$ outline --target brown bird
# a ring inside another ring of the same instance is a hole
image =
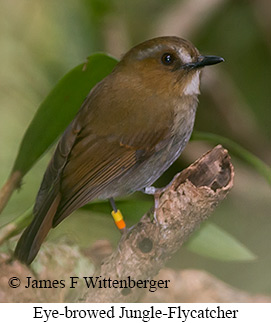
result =
[[[34,219],[19,240],[15,252],[15,257],[24,263],[29,264],[33,261],[43,241],[51,228],[56,226],[71,213],[94,199],[110,199],[114,212],[115,221],[120,230],[126,226],[113,200],[117,196],[126,195],[141,190],[152,191],[148,189],[180,155],[188,141],[192,132],[198,100],[201,68],[224,61],[221,57],[200,55],[198,51],[189,41],[176,37],[160,37],[143,42],[126,53],[111,73],[95,86],[90,92],[76,116],[62,136],[46,171],[34,205]]]

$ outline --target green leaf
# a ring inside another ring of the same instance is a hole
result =
[[[141,219],[142,215],[146,213],[152,207],[153,203],[153,199],[143,200],[145,199],[131,198],[125,199],[117,199],[115,200],[117,208],[120,209],[128,226],[133,225]],[[110,205],[109,201],[94,201],[84,206],[81,210],[109,215],[111,214],[112,208]]]
[[[185,245],[189,250],[195,253],[218,260],[225,261],[252,261],[256,259],[256,256],[249,250],[240,242],[235,238],[226,232],[216,225],[208,222],[202,225],[200,229],[193,235]]]
[[[87,62],[79,65],[66,74],[57,84],[42,103],[38,109],[23,138],[13,168],[13,172],[18,171],[25,175],[33,165],[41,156],[55,141],[73,119],[92,87],[110,73],[116,64],[117,60],[105,54],[98,53],[88,57]]]

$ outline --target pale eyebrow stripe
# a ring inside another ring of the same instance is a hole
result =
[[[181,59],[184,64],[189,63],[193,60],[192,59],[190,55],[189,55],[187,51],[182,48],[179,48],[178,51],[179,55]]]

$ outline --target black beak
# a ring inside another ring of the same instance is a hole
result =
[[[199,56],[198,61],[195,63],[195,67],[204,67],[204,66],[217,64],[224,61],[225,60],[221,57],[217,56],[206,55],[206,56],[201,55],[203,56]]]
[[[201,68],[208,65],[212,65],[217,64],[224,61],[224,60],[222,57],[209,55],[202,55],[200,56],[199,56],[197,61],[195,62],[185,64],[183,67],[190,69]]]

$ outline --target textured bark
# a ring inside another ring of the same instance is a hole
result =
[[[195,229],[199,227],[200,223],[209,217],[214,208],[224,199],[233,184],[234,171],[228,153],[222,146],[218,145],[182,172],[176,175],[171,183],[165,188],[157,193],[155,197],[155,209],[149,212],[142,217],[141,221],[127,231],[123,236],[116,251],[106,258],[99,271],[95,276],[101,276],[102,279],[107,278],[114,280],[126,280],[129,275],[134,281],[150,279],[156,275],[166,262],[181,246]],[[86,302],[134,302],[138,300],[144,290],[140,288],[96,288],[89,290],[85,298]]]

